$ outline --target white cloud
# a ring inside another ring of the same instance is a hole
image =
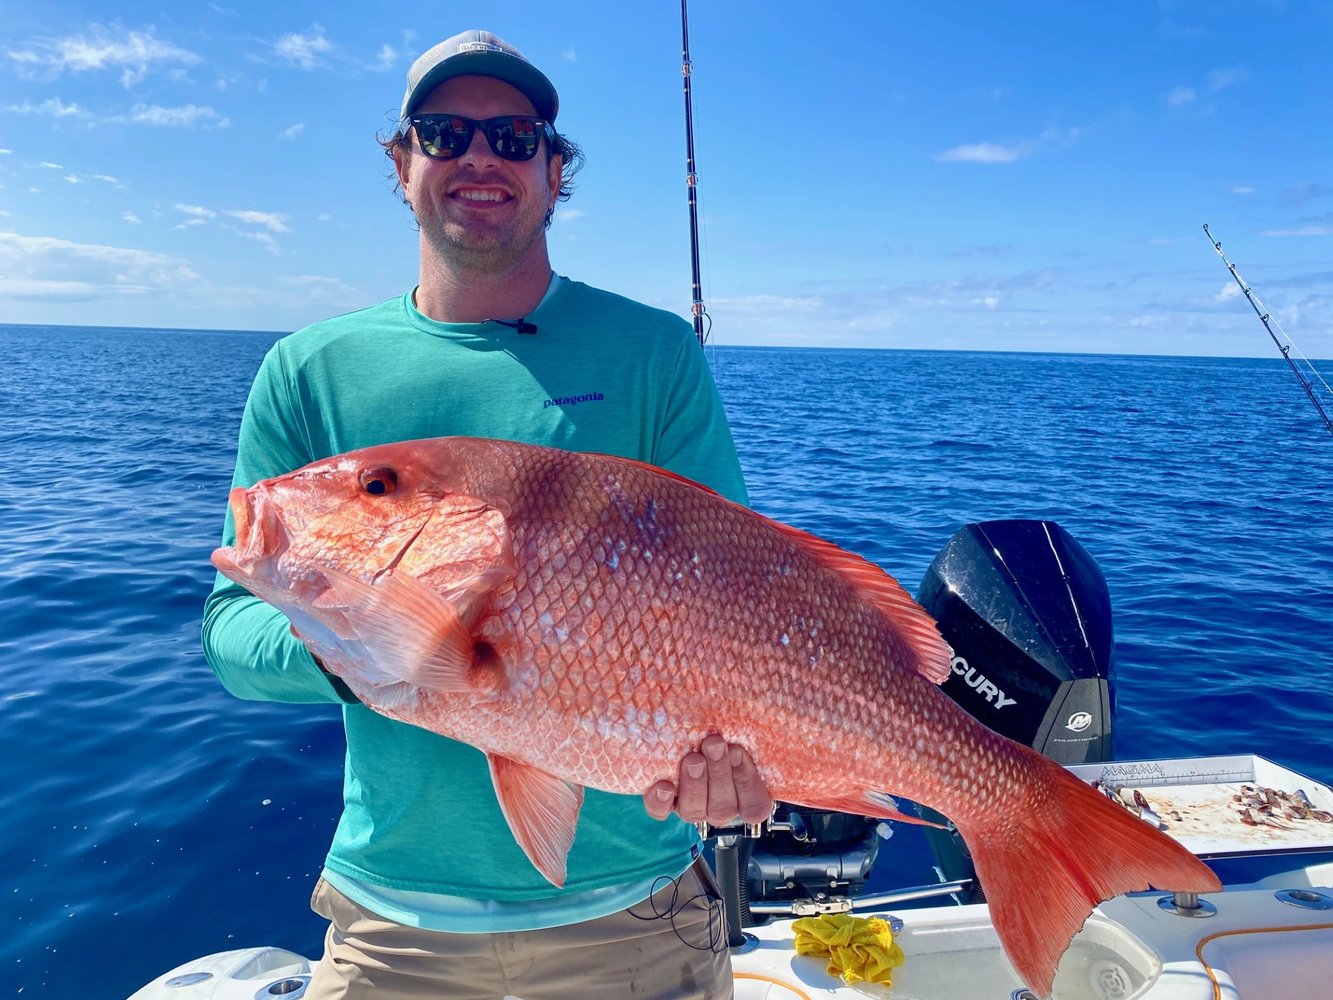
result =
[[[53,116],[57,118],[84,115],[85,111],[76,104],[65,104],[58,98],[51,98],[37,105],[25,100],[22,105],[10,105],[5,109],[11,112],[22,114],[40,114]]]
[[[304,127],[303,123],[295,123],[280,133],[280,137],[286,139],[293,139],[303,131]]]
[[[1158,314],[1141,314],[1130,318],[1127,322],[1129,327],[1137,329],[1144,329],[1163,326],[1172,318]]]
[[[12,150],[5,148],[0,148],[0,155],[8,155],[12,154]]]
[[[1087,127],[1079,126],[1072,126],[1066,129],[1051,127],[1042,131],[1040,138],[1041,143],[1049,143],[1063,141],[1074,141],[1084,136],[1091,130]]]
[[[318,221],[323,222],[330,221],[333,217],[330,212],[323,212],[316,217]]]
[[[817,296],[782,296],[771,294],[758,294],[746,296],[717,298],[712,304],[717,310],[748,313],[791,312],[810,312],[820,309],[824,306],[824,300]]]
[[[152,24],[140,30],[130,30],[118,24],[107,27],[91,23],[84,33],[32,42],[22,49],[9,49],[6,54],[27,74],[57,76],[65,71],[76,72],[121,69],[121,84],[128,88],[142,81],[156,65],[194,65],[202,60],[197,54],[157,38]]]
[[[1232,194],[1243,196],[1253,194],[1255,189],[1251,186],[1238,184],[1233,186],[1231,189]]]
[[[92,178],[102,181],[119,189],[125,189],[125,185],[117,178],[113,176],[102,174],[94,174]]]
[[[130,211],[126,211],[122,213],[121,218],[125,221],[134,224],[141,224],[141,219],[134,213]]]
[[[990,143],[980,143],[956,146],[937,155],[935,160],[943,162],[1008,163],[1027,155],[1031,152],[1031,144],[1020,144],[1016,146],[1006,146]]]
[[[216,217],[217,212],[211,209],[202,206],[198,206],[180,203],[176,203],[174,207],[176,210],[192,218],[197,219],[201,222],[205,222]]]
[[[1261,231],[1261,235],[1271,237],[1313,237],[1333,235],[1333,228],[1317,225],[1306,225],[1285,229],[1273,229]]]
[[[81,178],[80,179],[77,175],[69,174],[63,178],[67,183],[74,184],[82,183]]]
[[[764,292],[712,299],[709,309],[715,322],[714,336],[725,330],[727,343],[761,343],[812,346],[901,346],[884,340],[893,330],[900,328],[905,316],[934,309],[938,299],[944,298],[952,309],[975,311],[978,304],[987,309],[987,323],[994,322],[986,298],[994,294],[1002,303],[995,308],[1003,310],[1002,293],[978,284],[940,288],[917,286],[916,290],[930,302],[915,309],[908,300],[915,294],[912,286],[885,287],[847,291],[844,283],[835,281],[829,289]]]
[[[379,70],[387,70],[391,69],[399,58],[399,52],[392,46],[386,43],[381,46],[376,56],[372,68]]]
[[[553,220],[557,223],[568,223],[588,215],[586,211],[578,208],[569,208],[561,206],[557,210]]]
[[[1235,282],[1227,282],[1214,297],[1214,301],[1219,302],[1224,302],[1237,297],[1241,294],[1239,287]]]
[[[320,57],[332,51],[333,46],[325,36],[323,28],[315,23],[308,34],[289,33],[283,36],[274,44],[273,49],[276,55],[307,70],[314,69],[324,64]]]
[[[1053,126],[1043,129],[1036,139],[1023,140],[1008,145],[988,142],[958,145],[935,155],[936,162],[1009,163],[1032,155],[1040,150],[1054,146],[1067,146],[1076,142],[1094,130],[1093,126],[1071,126],[1063,128]]]
[[[563,50],[561,54],[564,59],[570,62],[577,61],[577,54],[575,48],[572,46],[564,50]]]
[[[176,289],[199,281],[199,275],[183,260],[155,252],[93,244],[85,244],[49,237],[30,237],[11,232],[0,233],[0,298],[39,300],[94,300]]]
[[[40,161],[37,166],[47,169],[60,170],[66,169],[60,164],[48,161]]]
[[[233,232],[245,238],[253,240],[260,243],[271,253],[275,255],[280,255],[281,251],[276,242],[269,233],[260,231],[244,231],[230,227],[226,227]]]
[[[361,294],[354,288],[346,284],[340,278],[312,275],[281,276],[280,282],[306,294],[312,300],[346,303],[355,303]]]
[[[1167,104],[1172,107],[1179,107],[1194,101],[1197,96],[1195,90],[1191,87],[1183,85],[1174,88],[1167,94],[1165,99]]]
[[[264,227],[273,232],[282,233],[287,233],[291,231],[286,222],[288,216],[277,213],[272,213],[253,210],[225,210],[223,214],[249,224]]]
[[[1206,75],[1206,86],[1209,92],[1215,93],[1244,81],[1248,75],[1247,71],[1238,67],[1211,71]]]
[[[220,115],[210,106],[199,106],[192,104],[176,107],[167,107],[137,103],[128,116],[118,116],[108,120],[159,126],[222,128],[230,126],[230,119]]]

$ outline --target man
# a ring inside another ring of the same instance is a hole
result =
[[[666,467],[744,503],[745,491],[720,399],[690,327],[680,318],[552,274],[544,234],[580,155],[553,127],[559,101],[550,81],[508,44],[486,32],[467,31],[433,47],[411,66],[398,131],[386,142],[403,194],[419,223],[420,275],[415,290],[379,305],[308,327],[278,342],[262,363],[242,417],[234,483],[245,486],[339,452],[389,441],[453,434],[493,437],[624,455]],[[307,999],[429,997],[542,1000],[591,997],[730,998],[731,978],[713,885],[697,859],[698,841],[690,822],[764,819],[772,804],[747,753],[713,734],[682,761],[676,782],[661,781],[640,800],[588,790],[572,852],[566,888],[556,891],[528,864],[504,825],[482,754],[471,748],[371,712],[316,662],[276,611],[220,576],[206,607],[202,639],[210,663],[228,690],[241,697],[292,702],[342,702],[347,739],[343,812],[311,905],[331,923]],[[229,515],[224,543],[235,538]]]

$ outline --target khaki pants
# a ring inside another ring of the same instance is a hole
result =
[[[312,909],[330,921],[323,955],[314,972],[304,1000],[505,1000],[733,1000],[733,983],[722,908],[710,877],[695,866],[648,899],[620,913],[577,925],[524,932],[485,934],[458,934],[429,931],[389,922],[358,905],[320,879],[312,897]]]

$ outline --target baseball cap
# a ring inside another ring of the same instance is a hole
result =
[[[401,118],[405,120],[430,90],[447,80],[461,75],[478,75],[496,78],[513,86],[531,101],[538,115],[547,122],[553,122],[558,111],[558,96],[551,82],[515,48],[488,31],[468,30],[442,41],[418,57],[409,70],[406,90],[401,109]]]

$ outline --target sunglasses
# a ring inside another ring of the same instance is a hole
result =
[[[454,114],[420,114],[411,116],[408,120],[417,133],[420,145],[425,154],[435,159],[452,159],[463,155],[469,147],[475,130],[480,128],[494,154],[502,159],[510,161],[526,161],[535,157],[543,134],[550,143],[554,135],[553,127],[542,119],[520,115],[505,115],[482,120],[477,120]]]

